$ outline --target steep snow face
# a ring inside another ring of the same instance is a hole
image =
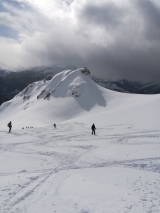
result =
[[[39,125],[43,125],[52,123],[55,121],[62,121],[90,113],[92,111],[96,112],[105,109],[106,104],[106,100],[103,95],[105,89],[104,89],[99,86],[90,78],[89,74],[82,69],[78,69],[74,71],[67,70],[60,73],[55,76],[49,81],[45,81],[36,82],[27,86],[24,90],[15,96],[15,98],[10,101],[3,104],[0,108],[0,118],[5,120],[7,123],[6,116],[9,120],[13,120],[18,125],[20,119],[16,118],[21,118],[23,124],[31,126],[33,122],[33,119],[36,120]]]
[[[57,98],[74,97],[77,102],[87,111],[88,111],[96,104],[97,104],[104,107],[106,106],[106,102],[101,93],[101,92],[98,87],[93,81],[88,74],[89,73],[82,73],[83,69],[77,69],[79,70],[71,71],[65,71],[57,75],[51,79],[51,80],[47,85],[45,89],[41,91],[37,98],[40,99],[49,99],[51,96]]]

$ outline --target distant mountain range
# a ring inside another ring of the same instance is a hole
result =
[[[141,94],[160,94],[160,82],[151,82],[145,83],[134,81],[125,80],[125,79],[115,81],[107,80],[109,81],[103,80],[94,76],[92,76],[92,78],[95,82],[101,86],[106,88],[112,90],[120,92],[128,93]]]
[[[19,70],[21,71],[12,72],[4,68],[0,65],[0,105],[4,102],[5,102],[11,99],[17,94],[30,84],[34,82],[39,81],[44,79],[49,80],[55,75],[60,72],[64,70],[75,70],[76,68],[77,67],[71,65],[62,67],[58,66],[46,67],[37,67],[25,69]],[[146,94],[159,94],[160,92],[160,83],[152,82],[147,83],[135,82],[137,81],[121,80],[117,81],[105,80],[98,78],[94,76],[91,76],[94,81],[101,86],[111,90],[127,93]]]
[[[11,71],[8,70],[0,64],[0,77],[6,77],[9,73]]]

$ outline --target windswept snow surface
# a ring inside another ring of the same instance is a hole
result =
[[[91,80],[89,76],[81,74],[80,70],[72,72],[65,71],[56,76],[49,82],[37,82],[23,91],[12,100],[3,104],[0,109],[0,212],[5,213],[100,213],[160,213],[160,145],[160,117],[159,113],[160,95],[139,95],[123,94],[107,90],[98,86]],[[6,123],[11,120],[13,123],[13,129],[9,135]],[[96,135],[91,135],[91,126],[94,121],[96,128]],[[21,129],[27,125],[35,128],[27,128]],[[52,127],[55,121],[57,124],[57,128]],[[46,97],[49,92],[50,96]]]

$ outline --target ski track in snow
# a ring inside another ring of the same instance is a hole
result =
[[[137,130],[131,125],[127,125],[107,126],[96,130],[97,135],[91,135],[90,129],[83,123],[73,122],[75,123],[63,123],[59,124],[57,129],[49,127],[19,130],[13,130],[10,135],[4,131],[0,131],[0,153],[1,157],[0,184],[0,212],[5,213],[15,213],[32,212],[28,209],[33,205],[35,205],[39,198],[42,201],[41,206],[43,209],[48,201],[49,196],[53,196],[54,200],[52,206],[54,210],[50,212],[77,212],[81,213],[98,212],[104,212],[105,206],[103,210],[96,211],[93,204],[87,207],[73,202],[66,202],[63,197],[62,190],[64,183],[70,179],[75,171],[76,174],[81,170],[117,169],[118,171],[125,170],[136,172],[137,176],[133,181],[129,176],[126,183],[131,193],[137,192],[140,195],[138,201],[130,200],[125,203],[129,195],[124,199],[116,197],[119,212],[136,212],[140,206],[141,212],[150,213],[160,212],[160,203],[159,199],[160,195],[160,141],[160,130]],[[13,167],[10,172],[7,168],[12,162],[12,156],[18,156],[21,162],[13,162]],[[151,154],[145,155],[145,148],[147,146],[149,150],[152,146]],[[114,213],[114,205],[115,199],[110,202]],[[113,157],[108,154],[114,150],[115,152]],[[116,180],[113,187],[119,187]],[[138,153],[132,156],[131,150]],[[97,205],[105,205],[105,203],[98,203]],[[55,207],[56,203],[62,206]],[[115,151],[111,146],[117,147]],[[127,151],[122,149],[127,146]],[[150,176],[153,177],[151,182]],[[42,194],[44,197],[42,200]],[[34,212],[40,212],[35,210]]]

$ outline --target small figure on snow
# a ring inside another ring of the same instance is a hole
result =
[[[56,124],[54,122],[54,128],[56,128]]]
[[[11,120],[7,125],[9,128],[9,133],[10,133],[12,126]]]
[[[95,131],[96,127],[95,128],[94,122],[92,126],[91,125],[92,133],[93,134],[95,135]]]

